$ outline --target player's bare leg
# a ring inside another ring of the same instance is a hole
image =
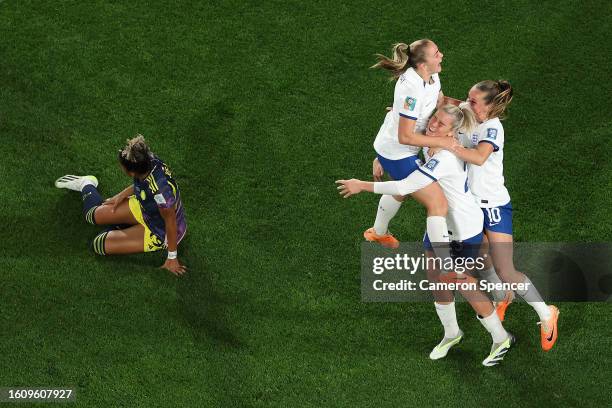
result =
[[[484,266],[479,272],[480,278],[490,283],[497,284],[503,284],[495,269],[490,254],[489,242],[485,234],[483,236],[483,240],[480,251],[480,256],[483,260]],[[510,290],[506,291],[502,290],[493,289],[490,293],[492,297],[496,311],[501,321],[504,322],[506,311],[509,306],[514,300],[514,292]]]
[[[516,291],[529,305],[533,307],[540,319],[541,328],[540,332],[541,336],[541,343],[543,350],[548,351],[553,348],[558,336],[557,320],[558,322],[559,311],[556,306],[546,304],[533,284],[527,276],[515,269],[513,261],[513,235],[486,230],[487,237],[490,243],[491,253],[493,264],[500,278],[507,283],[517,283],[527,284],[528,288],[523,291]]]
[[[95,237],[92,243],[92,248],[95,253],[99,255],[113,255],[144,253],[144,241],[145,227],[139,224],[127,228],[118,230],[106,231],[101,233]]]
[[[124,200],[115,208],[111,205],[106,205],[104,204],[97,207],[94,212],[94,218],[97,225],[112,225],[119,224],[136,225],[138,222],[130,210],[128,200]]]

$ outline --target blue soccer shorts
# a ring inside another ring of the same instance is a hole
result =
[[[417,155],[412,156],[398,160],[391,160],[387,159],[380,155],[377,155],[379,161],[385,171],[390,175],[393,180],[401,180],[407,177],[419,167]]]
[[[494,232],[503,233],[511,235],[513,234],[512,229],[512,213],[513,211],[511,202],[509,202],[503,206],[488,208],[482,208],[484,216],[484,229]]]

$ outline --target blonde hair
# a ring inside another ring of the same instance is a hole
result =
[[[492,105],[488,114],[488,119],[497,117],[501,119],[505,119],[505,114],[508,106],[512,100],[513,96],[513,89],[509,82],[505,80],[498,80],[496,81],[490,80],[478,82],[475,86],[477,89],[485,93],[484,102],[488,105]]]
[[[453,117],[452,130],[456,132],[471,134],[478,124],[474,113],[467,102],[462,102],[458,107],[451,104],[444,105],[440,109],[449,115]]]
[[[126,140],[126,145],[123,149],[119,151],[119,161],[127,170],[142,174],[150,170],[153,154],[146,143],[145,139],[141,134],[137,134],[134,138]]]
[[[426,56],[426,50],[429,45],[433,43],[430,39],[423,39],[412,42],[410,45],[403,43],[397,43],[393,45],[392,52],[392,59],[381,54],[376,54],[378,62],[370,68],[382,68],[391,72],[392,74],[391,80],[397,80],[407,69],[411,67],[416,69],[418,64],[425,62]]]

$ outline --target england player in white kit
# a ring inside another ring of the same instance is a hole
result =
[[[443,55],[433,41],[424,39],[416,41],[409,45],[396,43],[393,50],[394,59],[379,56],[380,61],[374,66],[390,70],[397,81],[395,86],[393,108],[387,114],[374,143],[374,148],[377,154],[374,165],[380,164],[393,180],[402,180],[418,168],[417,155],[423,146],[451,149],[456,143],[454,139],[435,137],[426,137],[422,134],[430,117],[437,106],[443,99],[439,75]],[[366,240],[379,242],[383,246],[395,248],[400,244],[388,231],[388,224],[398,211],[404,198],[400,196],[383,195],[380,200],[374,226],[363,233]],[[418,196],[414,198],[426,205],[429,217],[428,229],[436,238],[436,242],[441,242],[446,231],[444,220],[446,209],[442,192],[437,185],[427,190],[424,200]]]
[[[341,194],[347,197],[365,190],[381,194],[405,195],[412,194],[436,182],[441,186],[449,205],[447,220],[451,240],[461,244],[462,248],[452,256],[475,259],[478,255],[483,236],[482,232],[483,214],[469,191],[467,179],[467,165],[450,151],[442,150],[406,178],[398,181],[371,183],[358,180],[339,180]],[[493,346],[490,353],[482,363],[487,366],[498,365],[514,341],[513,336],[505,331],[493,305],[483,292],[477,291],[462,291],[463,295],[470,303],[479,316],[479,320],[491,335],[493,340]],[[444,327],[445,334],[441,343],[436,346],[430,354],[430,358],[437,359],[445,357],[449,349],[460,341],[463,335],[457,323],[452,291],[434,291],[436,310]],[[427,137],[455,137],[457,128],[464,127],[471,128],[475,120],[470,109],[465,104],[460,108],[450,105],[442,106],[430,120],[426,130]],[[428,257],[434,257],[434,251],[427,233],[423,238]],[[438,278],[435,271],[429,270],[430,281]]]
[[[469,92],[468,101],[479,123],[475,131],[462,136],[462,144],[468,148],[457,147],[453,152],[460,158],[470,163],[468,177],[470,189],[482,211],[484,216],[484,230],[489,243],[492,263],[482,274],[487,280],[495,282],[497,274],[501,280],[508,283],[526,283],[530,289],[518,293],[539,315],[541,327],[541,345],[543,350],[548,351],[554,346],[558,335],[557,323],[559,311],[554,305],[546,305],[528,277],[514,268],[513,259],[512,207],[509,194],[504,184],[503,166],[505,134],[501,121],[507,107],[511,101],[513,92],[511,85],[506,81],[495,81],[487,80],[474,85]],[[502,320],[510,299],[506,299],[498,304],[498,314]]]

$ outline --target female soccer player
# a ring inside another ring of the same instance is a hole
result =
[[[513,262],[512,208],[509,194],[504,184],[503,165],[504,130],[501,121],[513,96],[513,89],[507,81],[496,81],[488,80],[477,83],[469,91],[468,100],[479,124],[475,132],[464,135],[463,143],[469,147],[456,146],[454,153],[461,159],[470,163],[468,177],[470,190],[475,197],[484,215],[484,230],[490,246],[492,260],[494,268],[490,268],[483,272],[484,277],[494,278],[495,271],[504,282],[513,283],[527,283],[529,289],[518,293],[538,314],[541,324],[541,345],[543,350],[548,351],[554,346],[558,335],[557,324],[559,313],[558,307],[546,305],[528,277],[515,269]],[[508,302],[502,302],[500,314],[502,317]]]
[[[393,45],[393,59],[378,54],[379,62],[372,68],[382,68],[392,73],[392,78],[396,80],[393,107],[387,114],[374,143],[374,148],[377,154],[374,165],[379,162],[392,179],[400,180],[405,178],[418,168],[417,155],[422,146],[437,147],[449,149],[456,144],[455,138],[437,137],[426,137],[422,134],[430,117],[437,105],[441,104],[444,98],[438,74],[441,70],[442,54],[435,43],[428,39],[420,39],[408,45],[401,43]],[[388,224],[398,211],[404,199],[400,196],[383,195],[380,200],[374,226],[364,232],[364,237],[369,241],[375,241],[386,247],[397,248],[399,241],[388,232]],[[433,208],[421,201],[427,208],[428,216],[428,231],[435,242],[442,242],[446,233],[445,217],[447,208],[444,195],[437,185],[431,185],[428,195],[436,195],[436,199],[431,201],[437,205]],[[413,198],[420,200],[418,192]]]
[[[161,266],[176,275],[182,275],[186,269],[179,261],[177,255],[177,246],[186,233],[186,225],[183,207],[178,186],[166,164],[151,152],[142,135],[136,135],[119,153],[118,160],[124,173],[133,179],[133,184],[111,198],[104,201],[97,190],[98,180],[93,176],[79,176],[67,175],[60,178],[55,182],[56,187],[80,191],[83,203],[83,212],[86,222],[96,225],[111,225],[121,229],[112,228],[99,234],[92,242],[93,251],[99,255],[129,254],[155,251],[167,248],[168,252],[166,262]]]
[[[379,182],[366,182],[354,179],[348,180],[338,180],[340,193],[346,198],[364,191],[374,192],[380,194],[406,195],[411,194],[433,183],[439,183],[448,201],[449,207],[447,221],[452,240],[462,243],[464,250],[454,256],[475,259],[483,237],[482,230],[483,216],[467,187],[467,165],[450,152],[443,150],[430,159],[409,176],[401,181]],[[477,313],[480,321],[492,337],[493,345],[489,354],[482,363],[486,366],[496,365],[503,359],[505,354],[514,342],[514,337],[504,329],[492,303],[485,294],[477,290],[461,291]],[[442,106],[429,121],[426,133],[427,137],[455,137],[458,129],[469,131],[476,125],[473,114],[465,103],[460,107],[449,105]],[[445,334],[443,340],[431,351],[430,358],[439,359],[446,356],[450,348],[459,342],[463,335],[457,323],[452,291],[434,291],[436,311],[444,328]],[[434,252],[428,234],[424,235],[424,244],[429,258],[434,257]],[[431,281],[436,279],[436,272],[428,269],[428,275]]]

